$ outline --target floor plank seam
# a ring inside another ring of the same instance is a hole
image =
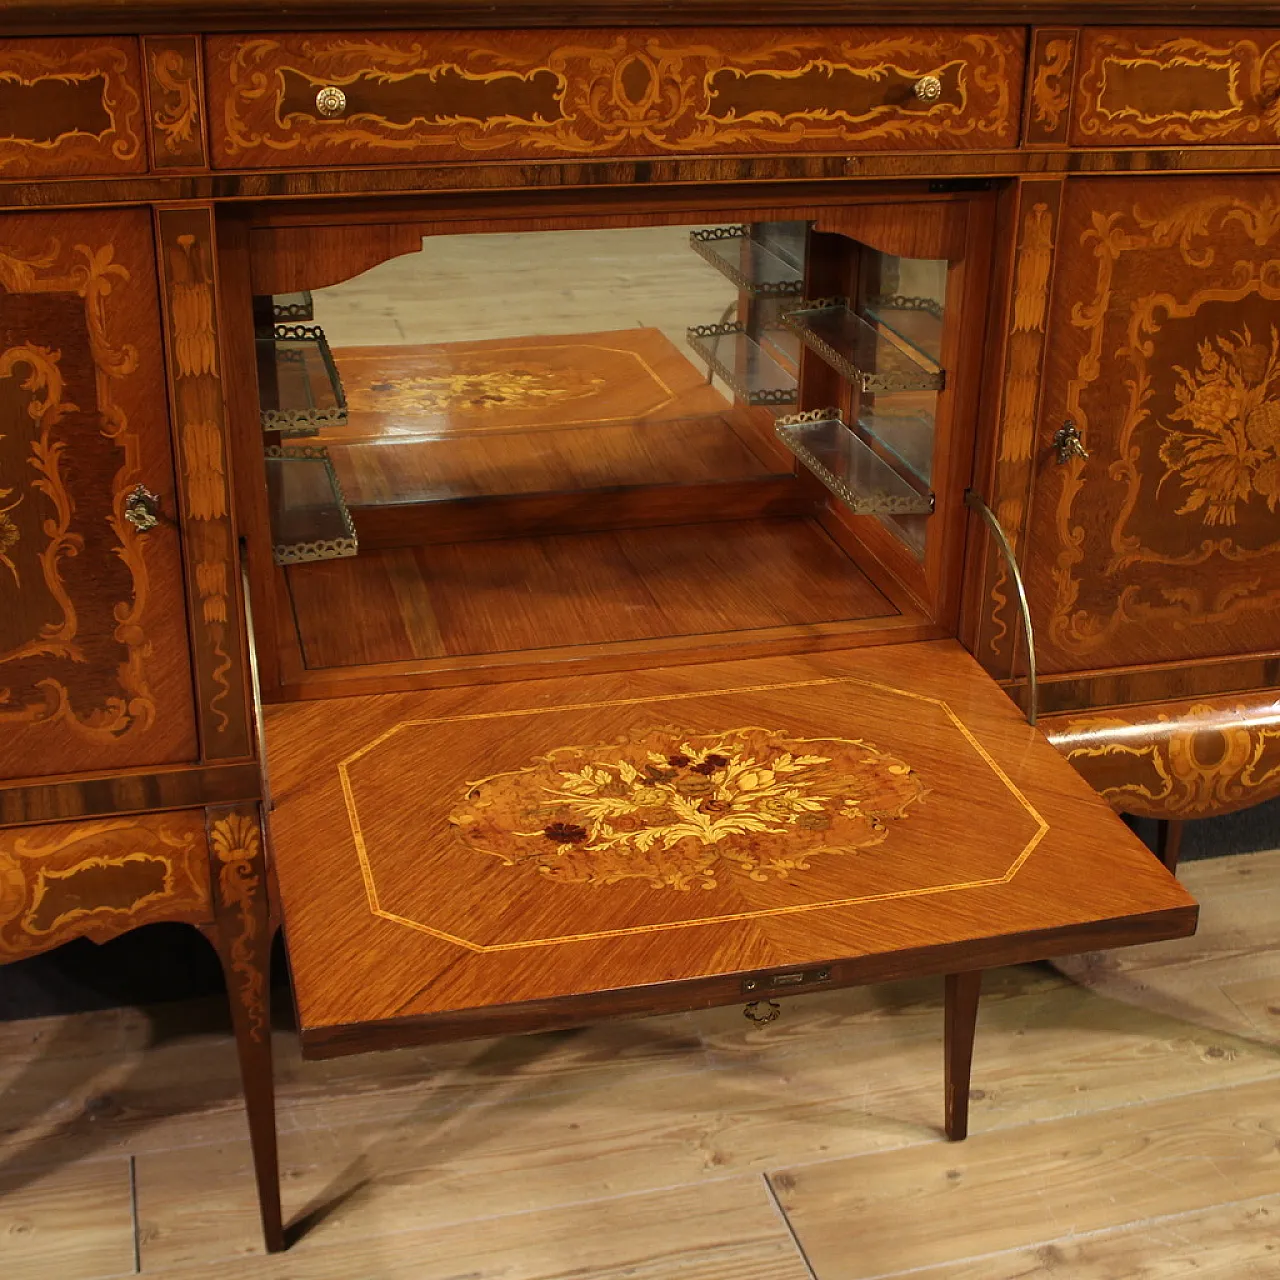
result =
[[[969,1139],[980,1138],[989,1134],[1007,1134],[1022,1128],[1032,1128],[1086,1117],[1093,1117],[1217,1093],[1224,1093],[1253,1087],[1273,1077],[1265,1075],[1235,1083],[1219,1084],[1177,1093],[1162,1094],[1159,1098],[1137,1100],[1099,1107],[1089,1111],[1067,1112],[979,1129],[970,1128]],[[942,1129],[938,1125],[935,1136],[922,1140],[851,1154],[838,1155],[788,1162],[785,1169],[806,1169],[843,1161],[864,1160],[900,1152],[931,1147],[943,1140]],[[1277,1052],[1277,1074],[1280,1075],[1280,1052]]]
[[[946,1265],[955,1267],[1021,1254],[1051,1246],[1070,1245],[1119,1234],[1163,1226],[1218,1210],[1242,1208],[1271,1201],[1280,1202],[1279,1192],[1234,1201],[1216,1202],[1165,1215],[1156,1215],[1086,1231],[1072,1232],[1065,1235],[1024,1242],[1006,1249],[948,1259]],[[909,1268],[859,1277],[858,1280],[899,1280],[903,1277],[936,1271],[940,1263],[933,1261]]]
[[[444,1231],[490,1223],[512,1221],[539,1215],[682,1191],[695,1191],[709,1186],[753,1179],[757,1175],[743,1172],[691,1182],[687,1181],[621,1192],[609,1195],[550,1202],[525,1209],[460,1218],[440,1218],[425,1226],[421,1224],[397,1229],[381,1225],[362,1232],[357,1228],[347,1228],[343,1240],[390,1239],[422,1233]],[[234,1253],[213,1255],[181,1265],[181,1269],[189,1270],[235,1259],[247,1261],[267,1256],[259,1252],[255,1254]],[[292,1257],[306,1252],[305,1234],[289,1249]],[[293,1221],[286,1215],[286,1229]]]
[[[130,1153],[128,1160],[129,1193],[134,1275],[138,1275],[142,1273],[141,1258],[141,1244],[136,1157]]]
[[[772,1205],[804,1266],[810,1280],[819,1279],[810,1259],[779,1199],[767,1170],[761,1174],[766,1193]]]
[[[560,1098],[590,1094],[597,1086],[588,1085],[578,1088],[555,1089],[529,1094],[522,1094],[511,1104],[501,1102],[491,1103],[472,1097],[425,1108],[413,1113],[425,1117],[444,1117],[463,1110],[473,1114],[492,1111],[504,1105],[524,1105],[526,1101],[542,1098]],[[309,1106],[329,1107],[335,1103],[368,1100],[371,1096],[386,1097],[390,1091],[371,1090],[366,1092],[328,1096],[317,1102],[278,1105],[277,1115],[292,1122],[287,1128],[280,1126],[280,1136],[313,1133],[347,1127],[319,1119],[313,1124],[296,1123]],[[228,1145],[228,1139],[223,1136],[203,1141],[178,1142],[147,1149],[145,1154],[152,1155],[162,1151],[178,1151]],[[703,1074],[714,1069],[706,1064],[686,1070],[667,1073],[655,1078],[671,1080]],[[207,1113],[208,1118],[214,1119],[222,1115],[239,1115],[240,1104],[232,1103]],[[177,1113],[184,1119],[200,1117],[199,1111]],[[122,1141],[132,1136],[132,1132],[125,1130],[120,1135]],[[412,1094],[414,1086],[406,1085],[403,1091],[408,1095]]]

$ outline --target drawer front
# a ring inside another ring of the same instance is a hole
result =
[[[1219,816],[1280,797],[1280,696],[1272,690],[1042,718],[1040,726],[1051,742],[1117,811],[1153,818],[1192,819]]]
[[[278,167],[396,162],[762,152],[992,148],[1016,145],[1024,57],[1022,32],[1011,28],[977,31],[833,28],[788,30],[524,31],[486,33],[393,33],[375,38],[344,34],[209,38],[207,44],[214,164],[219,167]]]
[[[0,41],[0,177],[133,173],[146,170],[146,156],[142,133],[141,80],[136,41],[124,38],[61,38]]]
[[[1079,62],[1081,68],[1071,138],[1074,145],[1155,144],[1280,144],[1280,30],[1125,30],[1091,29],[1083,33]]]
[[[0,830],[0,964],[41,952],[80,936],[102,942],[139,926],[159,921],[207,922],[211,919],[208,847],[203,809],[81,823],[61,823]]]

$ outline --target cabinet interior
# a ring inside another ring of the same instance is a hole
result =
[[[946,614],[957,564],[955,518],[956,448],[971,450],[972,423],[957,424],[956,374],[974,328],[959,313],[980,310],[966,294],[967,206],[959,201],[734,220],[721,210],[641,225],[422,234],[411,225],[294,227],[284,255],[269,228],[254,247],[251,288],[261,513],[249,540],[276,607],[274,678],[270,653],[266,686],[289,697],[344,691],[369,680],[407,686],[564,660],[597,666],[875,643],[953,634]],[[395,246],[370,264],[369,244]]]

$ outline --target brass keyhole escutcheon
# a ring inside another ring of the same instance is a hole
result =
[[[1073,421],[1068,418],[1052,438],[1052,446],[1056,452],[1057,463],[1065,466],[1073,457],[1085,460],[1090,456],[1083,444],[1082,436]]]
[[[331,118],[341,115],[345,111],[347,104],[347,96],[343,90],[335,86],[325,86],[316,93],[315,104],[318,112],[322,117]]]
[[[943,86],[940,78],[933,75],[926,75],[918,80],[914,86],[914,94],[919,101],[927,103],[935,102],[941,97]]]
[[[159,496],[141,484],[137,484],[125,499],[124,510],[124,519],[139,533],[147,533],[159,524],[161,519],[160,502]]]

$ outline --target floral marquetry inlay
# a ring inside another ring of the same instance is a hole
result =
[[[1047,670],[1061,669],[1062,655],[1100,665],[1216,656],[1243,644],[1266,652],[1280,636],[1276,628],[1280,545],[1280,328],[1275,318],[1280,291],[1280,208],[1267,181],[1240,179],[1226,189],[1211,179],[1149,184],[1139,203],[1129,185],[1103,181],[1069,193],[1062,240],[1066,245],[1055,283],[1053,341],[1060,343],[1063,383],[1045,385],[1039,440],[1047,455],[1052,434],[1070,419],[1090,456],[1040,468],[1036,517],[1054,547],[1053,581],[1031,595],[1050,606],[1036,628],[1046,639]]]
[[[555,369],[548,365],[526,365],[521,367],[489,368],[386,379],[351,389],[348,398],[350,408],[358,412],[419,412],[439,414],[480,411],[490,407],[517,408],[549,406],[596,395],[606,386],[606,379],[580,370]]]
[[[1200,512],[1207,525],[1235,525],[1238,505],[1258,496],[1272,513],[1280,502],[1280,334],[1272,326],[1268,343],[1255,341],[1247,325],[1237,332],[1199,343],[1199,366],[1193,370],[1178,367],[1175,391],[1179,407],[1169,418],[1183,427],[1162,424],[1166,436],[1159,455],[1188,495],[1178,514]]]
[[[189,757],[196,754],[186,673],[186,628],[169,595],[178,577],[177,546],[172,536],[141,537],[124,511],[130,491],[142,481],[171,503],[168,423],[153,407],[163,397],[163,372],[151,338],[157,312],[149,215],[141,212],[9,216],[0,243],[0,603],[0,777],[23,776],[41,769],[52,773]]]
[[[890,822],[903,818],[927,793],[911,766],[863,741],[847,739],[794,739],[779,731],[746,727],[715,734],[688,735],[676,729],[658,728],[607,746],[558,748],[529,766],[474,782],[449,819],[467,847],[499,857],[509,866],[533,865],[550,880],[601,885],[639,878],[655,888],[713,889],[726,871],[758,882],[807,870],[814,855],[845,855],[880,844],[887,837]]]
[[[1022,80],[1024,35],[1014,27],[975,31],[844,27],[791,30],[594,30],[408,33],[209,38],[210,91],[216,166],[357,163],[380,157],[452,159],[720,153],[734,151],[1014,146],[1018,105],[1012,87]],[[320,113],[316,93],[340,88],[345,105],[331,117]],[[916,94],[916,84],[932,76],[941,90],[931,98]]]

